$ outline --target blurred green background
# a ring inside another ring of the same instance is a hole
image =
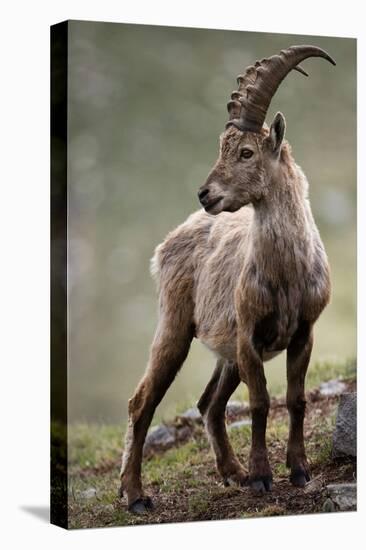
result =
[[[236,86],[235,77],[248,65],[293,44],[314,44],[327,50],[338,62],[335,68],[322,59],[309,59],[302,64],[310,74],[309,79],[293,71],[283,82],[272,103],[267,119],[270,123],[276,111],[281,110],[287,119],[287,136],[297,160],[309,178],[312,209],[326,247],[332,268],[333,299],[317,324],[312,364],[321,360],[342,360],[356,355],[356,41],[352,39],[71,21],[69,25],[69,142],[68,146],[69,324],[69,421],[117,422],[126,420],[127,402],[144,370],[155,326],[157,306],[155,286],[149,274],[149,260],[156,246],[168,232],[199,207],[196,194],[217,157],[218,139],[227,119],[226,106],[230,93]],[[191,403],[198,398],[211,374],[216,359],[195,339],[186,363],[159,408],[158,415],[169,416],[183,403]],[[283,390],[285,382],[284,355],[265,365],[271,391]]]

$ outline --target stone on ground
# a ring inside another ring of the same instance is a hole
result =
[[[145,442],[144,448],[144,452],[157,449],[163,449],[168,448],[174,445],[176,441],[176,428],[162,424],[152,428],[148,433]]]
[[[193,407],[188,409],[187,410],[178,416],[181,418],[183,418],[188,419],[194,421],[198,421],[202,419],[201,414],[197,407]]]
[[[248,403],[234,400],[232,400],[227,403],[226,410],[226,415],[230,418],[234,418],[247,413],[248,411]]]
[[[348,393],[341,395],[340,399],[335,428],[333,436],[333,451],[332,449],[333,458],[352,457],[356,457],[357,453],[357,424],[356,409],[357,393]]]
[[[80,497],[83,499],[90,499],[96,497],[97,492],[95,488],[91,487],[81,492],[80,493]]]
[[[342,394],[346,389],[346,384],[340,380],[336,379],[321,383],[319,387],[320,394],[324,396],[334,396]]]
[[[323,507],[324,511],[355,511],[357,508],[357,487],[356,483],[345,483],[341,484],[333,484],[327,485],[326,490],[328,498],[325,502]]]

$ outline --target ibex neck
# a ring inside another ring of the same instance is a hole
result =
[[[298,197],[292,197],[284,195],[274,194],[259,203],[254,205],[254,218],[259,233],[266,232],[269,228],[277,233],[283,230],[289,231],[289,236],[298,231],[302,231],[307,222],[307,217],[306,213],[308,206],[305,199]]]
[[[307,199],[297,181],[284,180],[280,182],[274,182],[268,195],[254,206],[254,213],[252,237],[252,252],[256,262],[261,264],[261,267],[276,277],[280,272],[284,274],[290,270],[298,271],[300,267],[307,263],[306,259],[313,254],[313,220]]]

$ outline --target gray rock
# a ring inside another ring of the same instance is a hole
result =
[[[228,402],[226,408],[226,412],[227,416],[232,417],[236,417],[240,415],[245,414],[248,412],[248,403],[239,401],[238,401],[233,400]]]
[[[167,448],[174,445],[176,441],[176,428],[169,426],[164,425],[166,424],[161,424],[150,429],[145,441],[144,450],[145,451],[152,449],[161,448]]]
[[[323,512],[329,513],[337,511],[335,505],[330,498],[327,498],[324,503],[323,506]]]
[[[251,419],[244,419],[232,423],[228,425],[228,428],[229,430],[236,429],[240,428],[244,426],[248,426],[252,424]]]
[[[201,414],[197,407],[194,407],[187,409],[184,413],[180,414],[179,417],[195,421],[200,420],[202,419]]]
[[[319,493],[322,491],[323,485],[321,476],[317,476],[309,481],[306,485],[304,489],[304,493],[307,494]]]
[[[320,384],[319,389],[321,395],[326,396],[334,396],[342,394],[346,389],[347,387],[345,383],[340,380],[336,379],[334,379]]]
[[[80,493],[80,498],[85,499],[91,499],[96,497],[97,492],[95,488],[91,487],[81,492]]]
[[[334,505],[334,508],[341,511],[349,511],[357,509],[357,487],[356,483],[345,483],[343,484],[331,484],[326,487],[328,498]]]
[[[348,393],[341,396],[337,415],[336,424],[333,436],[333,448],[332,453],[334,458],[347,457],[356,457],[357,453],[357,420],[356,411],[357,393]]]

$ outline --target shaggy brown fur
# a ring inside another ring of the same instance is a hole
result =
[[[271,488],[272,476],[267,454],[265,436],[269,399],[263,365],[264,361],[287,349],[288,405],[290,420],[287,460],[291,482],[302,487],[309,478],[303,439],[303,422],[305,409],[304,380],[311,353],[313,326],[330,297],[329,269],[326,255],[310,209],[307,180],[293,159],[289,145],[284,139],[285,125],[283,116],[278,113],[270,129],[264,128],[261,133],[243,132],[232,126],[221,135],[219,158],[198,195],[205,209],[193,214],[157,247],[151,267],[159,285],[159,320],[146,372],[129,403],[129,422],[121,474],[121,491],[126,491],[129,507],[136,512],[147,511],[152,501],[144,495],[141,483],[141,464],[144,439],[156,407],[170,385],[185,359],[194,335],[218,357],[216,369],[198,405],[203,416],[216,458],[218,469],[225,482],[249,483],[254,491],[263,492]],[[225,409],[227,401],[241,380],[248,385],[252,415],[252,447],[248,476],[233,452],[225,429]]]

